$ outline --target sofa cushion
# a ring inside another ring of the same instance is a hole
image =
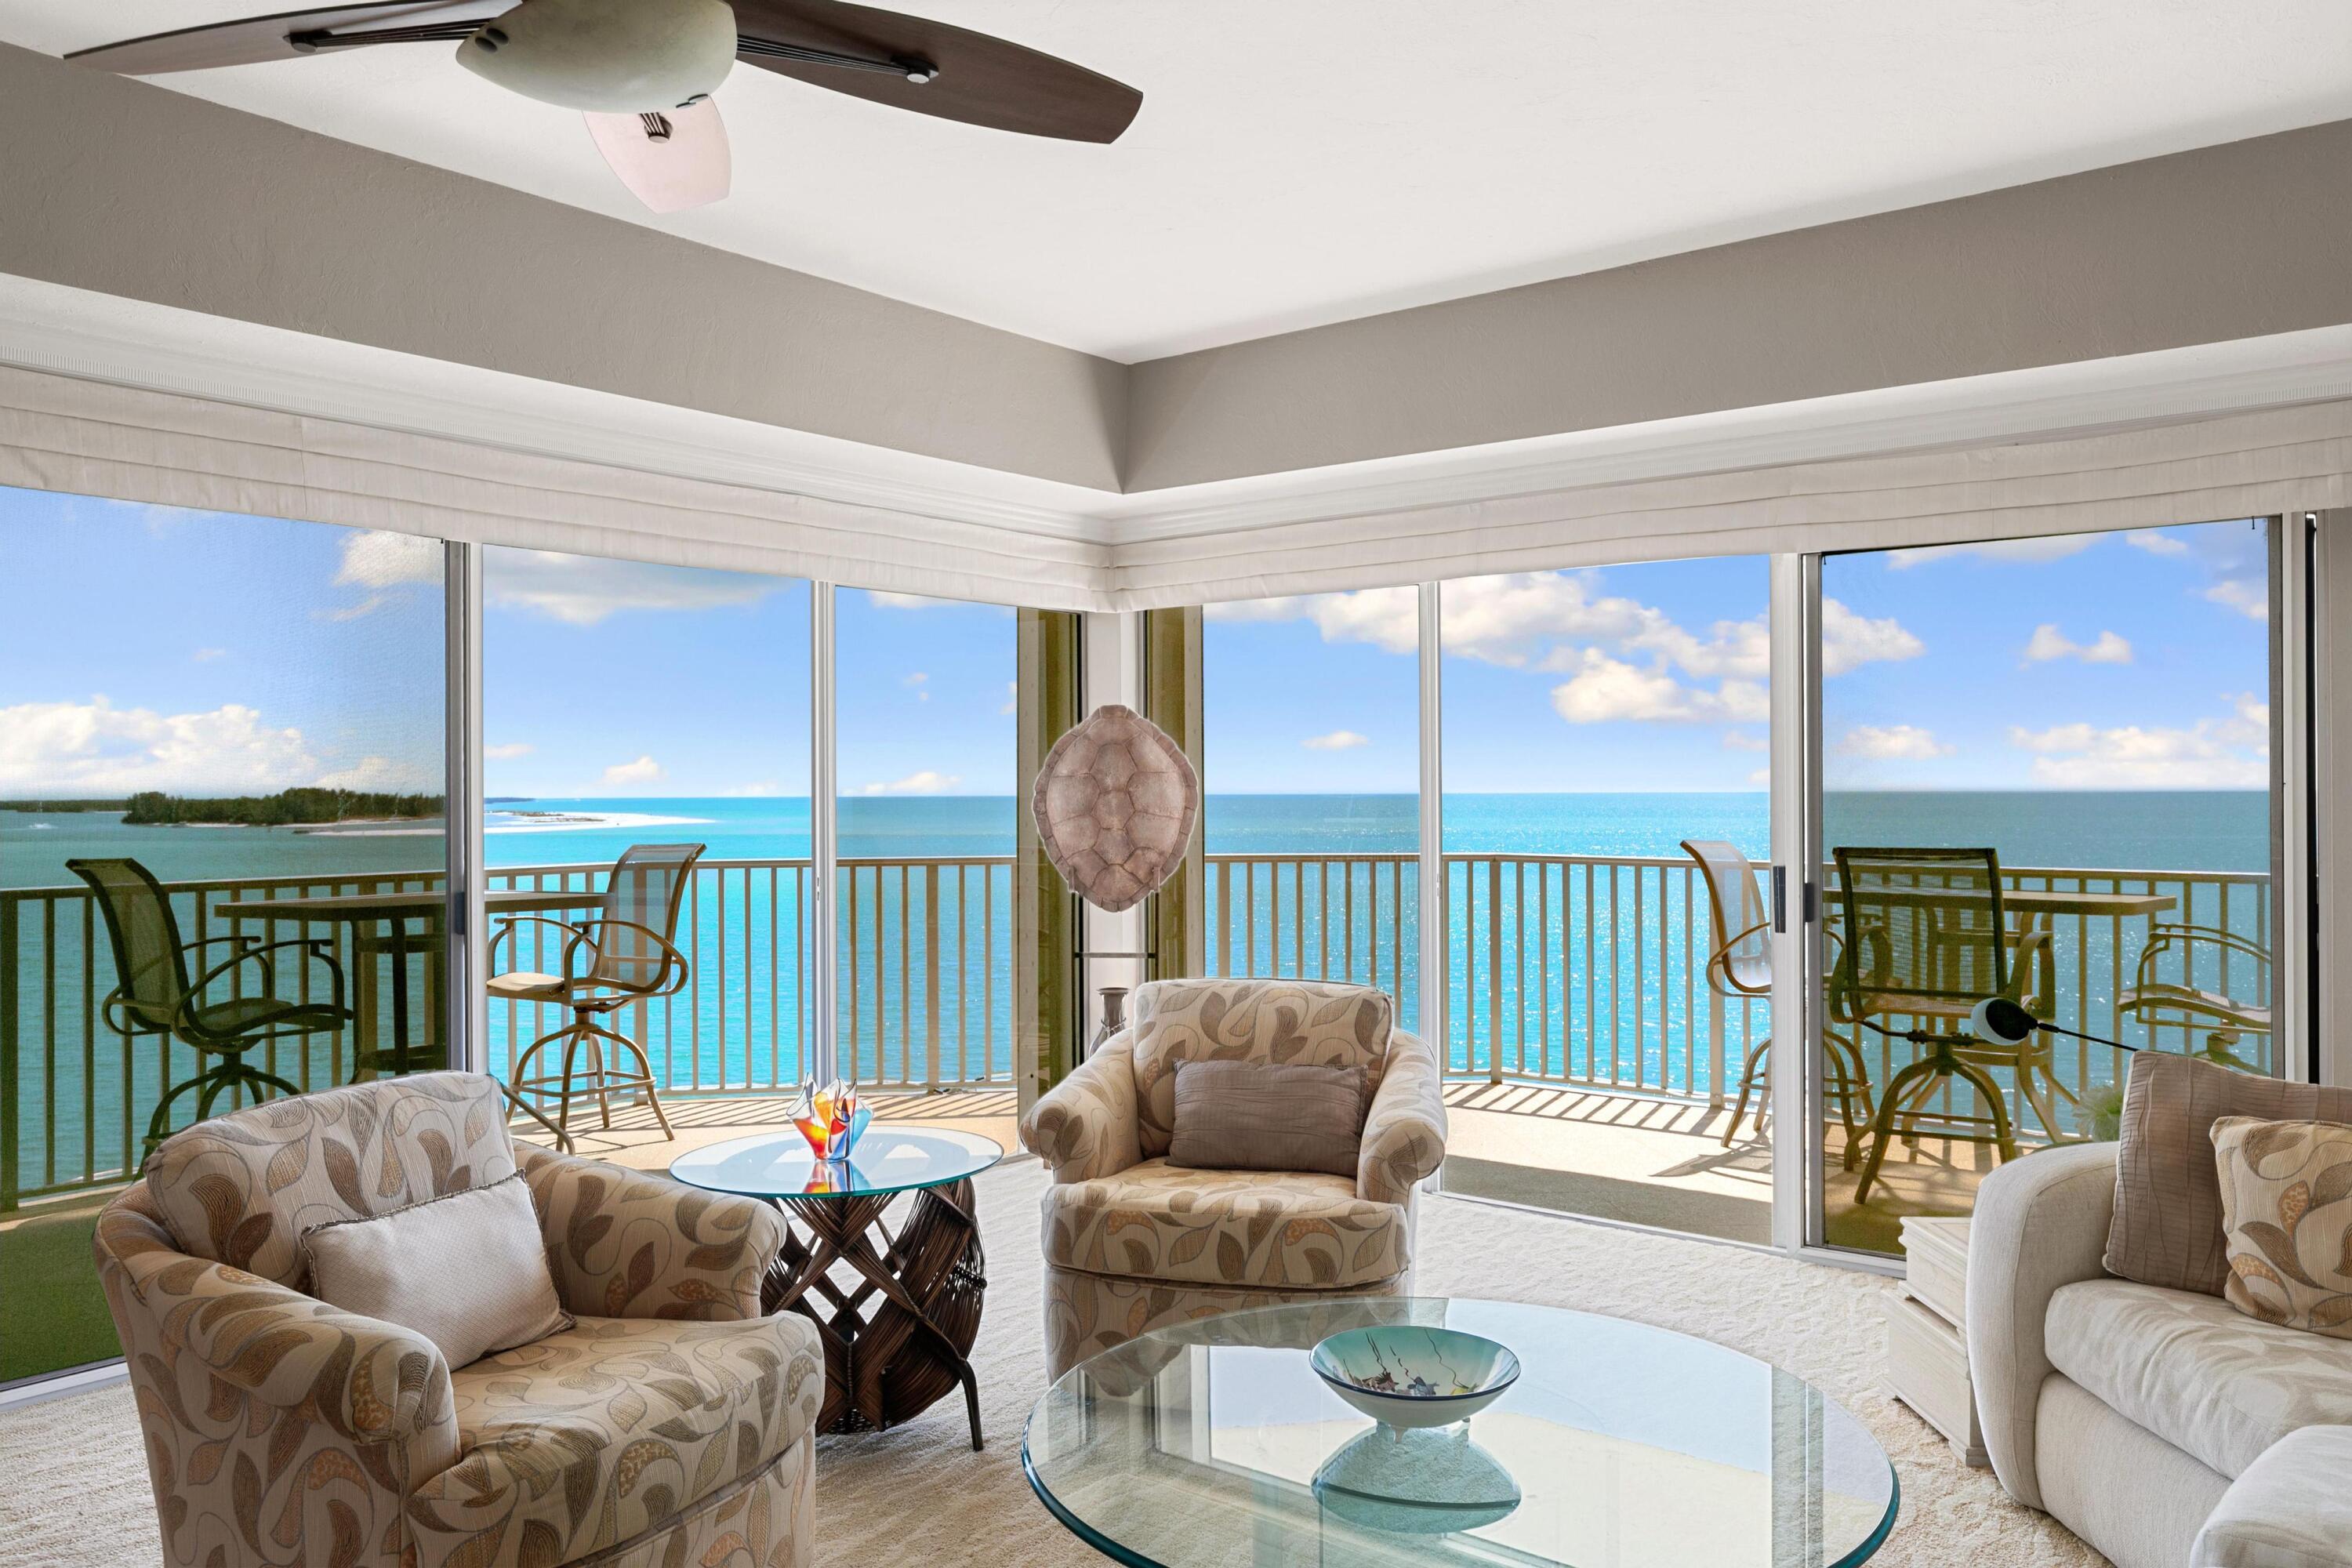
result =
[[[2063,1285],[2051,1298],[2043,1338],[2053,1366],[2130,1419],[2228,1477],[2239,1477],[2263,1453],[2291,1432],[2310,1426],[2352,1424],[2352,1342],[2261,1323],[2208,1295],[2106,1279]]]
[[[2292,1434],[2256,1460],[2229,1489],[2197,1536],[2190,1553],[2190,1568],[2352,1568],[2352,1426],[2308,1426]]]
[[[1044,1249],[1048,1265],[1112,1277],[1253,1289],[1309,1289],[1354,1288],[1384,1282],[1406,1271],[1411,1232],[1402,1205],[1360,1200],[1350,1179],[1312,1173],[1206,1172],[1179,1167],[1156,1157],[1107,1178],[1048,1187],[1044,1202]]]
[[[417,1486],[410,1504],[432,1533],[495,1531],[522,1563],[566,1563],[634,1537],[732,1482],[753,1474],[812,1428],[824,1384],[815,1326],[790,1314],[738,1323],[583,1318],[569,1331],[481,1360],[451,1374],[461,1452],[454,1467]]]
[[[2230,1277],[2223,1295],[2234,1308],[2260,1321],[2352,1340],[2352,1126],[2313,1121],[2268,1121],[2249,1118],[2225,1118],[2213,1124],[2212,1135],[2221,1184]]]
[[[184,1251],[299,1289],[305,1285],[306,1262],[299,1241],[304,1231],[320,1224],[377,1215],[506,1178],[518,1169],[497,1082],[478,1074],[443,1072],[378,1080],[266,1102],[189,1127],[160,1144],[144,1169],[149,1190]]]
[[[1175,1065],[1184,1060],[1219,1060],[1363,1068],[1368,1098],[1377,1091],[1393,1024],[1393,1005],[1386,994],[1374,987],[1315,982],[1219,978],[1151,982],[1137,989],[1132,1033],[1139,1143],[1146,1157],[1166,1154],[1173,1134]]]
[[[2148,1285],[2221,1295],[2228,1277],[2220,1186],[2210,1134],[2213,1122],[2227,1116],[2352,1122],[2352,1089],[2297,1084],[2256,1076],[2175,1054],[2143,1050],[2134,1056],[2128,1072],[2121,1121],[2115,1212],[2104,1262],[2108,1273]]]

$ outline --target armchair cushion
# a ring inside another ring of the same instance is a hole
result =
[[[1410,1266],[1409,1212],[1401,1205],[1363,1201],[1349,1178],[1307,1173],[1206,1172],[1174,1166],[1156,1157],[1102,1179],[1049,1186],[1044,1200],[1044,1250],[1048,1267],[1136,1279],[1274,1290],[1340,1289],[1379,1285],[1404,1274]]]
[[[2258,1322],[2203,1293],[2162,1289],[2105,1279],[2066,1285],[2051,1297],[2046,1331],[2050,1360],[2057,1370],[2126,1417],[2226,1477],[2238,1478],[2267,1449],[2301,1427],[2320,1425],[2352,1425],[2352,1342]]]
[[[1356,1172],[1366,1105],[1363,1068],[1301,1064],[1272,1065],[1222,1061],[1183,1061],[1176,1064],[1174,1129],[1168,1155],[1172,1164],[1196,1169],[1318,1172],[1352,1177]]]
[[[159,1145],[145,1169],[147,1186],[182,1251],[300,1289],[308,1267],[299,1241],[304,1231],[321,1223],[373,1216],[502,1179],[517,1170],[502,1100],[495,1080],[480,1075],[444,1071],[359,1084],[263,1103],[184,1130]]]
[[[1150,982],[1136,991],[1132,1052],[1139,1148],[1145,1157],[1167,1154],[1174,1131],[1174,1068],[1181,1060],[1223,1060],[1361,1068],[1376,1089],[1390,1048],[1394,1007],[1388,995],[1374,987],[1286,980],[1215,978]]]
[[[2211,1137],[2212,1123],[2225,1117],[2352,1122],[2352,1089],[2299,1084],[2247,1074],[2187,1057],[2142,1050],[2131,1059],[2123,1108],[2115,1215],[2104,1262],[2108,1272],[2143,1284],[2221,1296],[2229,1277],[2220,1180]]]
[[[551,1564],[572,1562],[639,1535],[701,1500],[760,1470],[811,1431],[824,1387],[823,1362],[814,1324],[790,1314],[740,1323],[583,1318],[573,1329],[463,1367],[452,1379],[461,1452],[453,1467],[417,1488],[408,1506],[424,1564],[461,1562],[469,1542],[490,1543],[483,1560]]]
[[[519,1174],[485,1187],[457,1193],[374,1218],[337,1221],[314,1227],[303,1237],[313,1295],[341,1309],[409,1328],[432,1340],[453,1368],[559,1331],[572,1324],[557,1298],[530,1192]]]
[[[2196,1538],[2190,1552],[2190,1568],[2352,1568],[2352,1489],[2345,1483],[2352,1472],[2352,1426],[2303,1427],[2267,1450],[2233,1482]]]
[[[1137,1097],[1132,1034],[1123,1032],[1099,1046],[1086,1061],[1032,1105],[1018,1125],[1022,1144],[1046,1163],[1056,1182],[1077,1182],[1112,1175],[1140,1160],[1136,1108]]]
[[[580,1317],[739,1321],[761,1316],[761,1286],[784,1239],[784,1223],[774,1208],[754,1199],[709,1193],[660,1177],[583,1158],[526,1146],[522,1167],[537,1207],[551,1270],[563,1307]]]

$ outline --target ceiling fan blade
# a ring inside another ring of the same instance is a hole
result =
[[[465,37],[475,26],[511,8],[516,0],[381,0],[374,4],[346,5],[237,19],[140,37],[73,52],[65,58],[121,74],[141,76],[249,64],[316,53],[337,46],[337,40],[316,41],[308,36],[359,29],[385,35],[350,39],[352,43],[443,40]]]
[[[653,212],[667,214],[717,202],[729,193],[732,163],[725,130],[715,101],[706,99],[688,107],[653,114],[584,113],[583,118],[600,152],[621,182]]]
[[[931,116],[1038,136],[1097,142],[1114,142],[1129,125],[1143,100],[1139,90],[1084,68],[1004,40],[923,17],[831,0],[733,0],[741,62],[850,95]],[[935,73],[929,80],[909,79],[925,68]]]

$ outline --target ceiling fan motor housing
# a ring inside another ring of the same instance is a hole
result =
[[[458,45],[458,62],[488,81],[529,98],[570,109],[611,113],[637,113],[674,109],[716,91],[737,57],[737,24],[727,0],[524,0]]]

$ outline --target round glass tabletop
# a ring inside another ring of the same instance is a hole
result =
[[[761,1134],[723,1142],[679,1155],[668,1167],[671,1178],[704,1189],[751,1196],[790,1198],[890,1194],[943,1185],[978,1174],[1003,1160],[1004,1150],[991,1139],[953,1130],[929,1128],[869,1128],[845,1162],[820,1162],[796,1131]]]
[[[1856,1418],[1804,1381],[1717,1344],[1626,1321],[1548,1308],[1472,1300],[1385,1298],[1257,1310],[1160,1329],[1065,1373],[1033,1409],[1024,1436],[1024,1468],[1046,1508],[1089,1545],[1132,1568],[1205,1568],[1239,1562],[1358,1568],[1391,1564],[1511,1563],[1601,1568],[1676,1563],[1843,1568],[1866,1561],[1885,1541],[1897,1512],[1897,1483],[1889,1458]],[[1349,1408],[1308,1368],[1309,1349],[1342,1330],[1389,1323],[1440,1325],[1496,1340],[1517,1353],[1522,1374],[1495,1404],[1454,1426],[1396,1435]]]

